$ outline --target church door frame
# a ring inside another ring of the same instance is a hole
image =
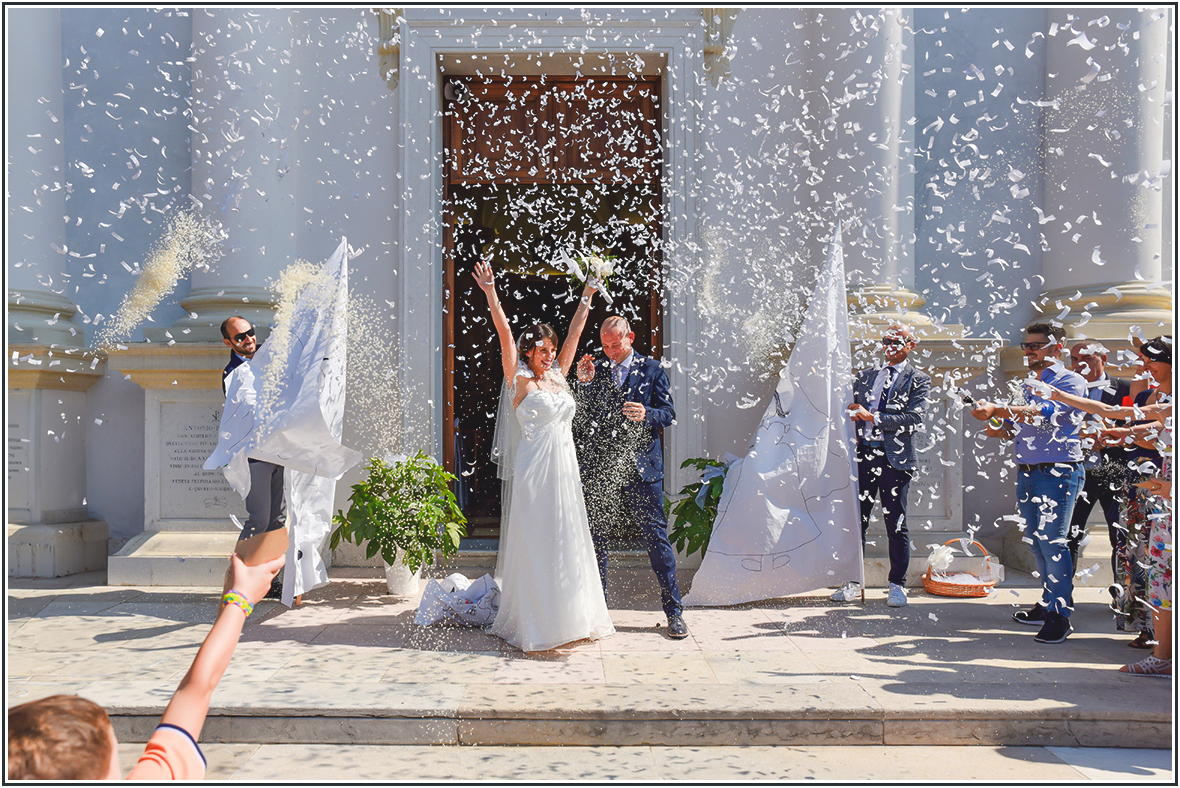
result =
[[[527,27],[532,34],[527,51],[537,55],[566,50],[567,44],[585,34],[585,25],[525,16],[525,10],[495,12],[497,25],[471,19],[460,25],[439,27],[436,10],[406,8],[400,24],[400,82],[397,90],[400,192],[395,253],[398,287],[398,332],[403,390],[408,404],[402,419],[407,449],[424,449],[441,459],[443,444],[444,328],[442,319],[447,287],[444,259],[445,233],[445,165],[442,56],[478,54],[492,58],[505,51],[521,52],[519,27]],[[697,356],[692,341],[700,333],[692,288],[676,288],[666,273],[677,268],[698,269],[701,179],[697,160],[703,87],[697,77],[703,71],[703,36],[698,9],[671,9],[666,19],[620,22],[645,42],[643,51],[661,56],[666,61],[662,81],[663,201],[663,348],[679,420],[665,435],[666,488],[674,491],[693,480],[679,463],[704,451],[704,395],[688,376]],[[613,53],[600,39],[596,53]],[[621,63],[625,52],[613,52]]]

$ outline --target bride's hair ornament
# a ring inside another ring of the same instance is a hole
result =
[[[539,323],[532,326],[522,332],[517,341],[518,354],[523,355],[541,346],[546,339],[550,340],[556,349],[558,345],[558,338],[553,328],[547,324]]]

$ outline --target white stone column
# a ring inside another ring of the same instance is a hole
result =
[[[64,290],[66,198],[60,9],[13,9],[8,16],[7,61],[9,72],[6,122],[9,136],[7,258],[8,291],[7,470],[7,537],[8,575],[23,577],[57,577],[106,567],[108,524],[87,518],[85,446],[87,388],[103,375],[102,357],[84,349],[84,331],[70,322],[77,309],[69,298],[56,291]]]
[[[7,264],[8,288],[8,326],[10,343],[83,347],[83,331],[69,322],[77,310],[71,300],[60,293],[66,286],[60,275],[65,270],[66,172],[63,139],[63,105],[60,9],[26,8],[10,11],[6,56],[9,74],[21,76],[8,80],[7,125],[9,143]]]
[[[812,90],[817,99],[813,110],[823,127],[825,141],[822,193],[834,204],[836,216],[844,220],[845,264],[851,276],[870,282],[912,286],[914,279],[912,257],[899,237],[898,206],[902,124],[903,64],[901,9],[885,8],[876,13],[854,9],[824,9],[822,22],[813,22],[811,40],[816,63],[812,73]]]
[[[243,502],[218,471],[204,471],[201,464],[216,445],[217,427],[224,401],[219,379],[227,354],[218,329],[225,318],[239,314],[252,322],[263,340],[277,307],[268,283],[296,258],[296,177],[289,171],[297,164],[293,147],[299,124],[296,108],[296,75],[291,52],[295,33],[290,10],[228,7],[193,9],[192,128],[192,193],[203,215],[217,220],[226,234],[222,258],[208,269],[191,272],[189,293],[180,303],[190,314],[169,327],[144,330],[150,342],[115,352],[111,362],[145,390],[145,531],[132,539],[109,561],[108,582],[112,585],[211,585],[219,582],[238,533],[229,516],[244,517]]]
[[[193,93],[192,193],[206,215],[219,221],[228,235],[224,257],[208,271],[193,271],[188,296],[180,303],[191,315],[176,322],[173,327],[191,329],[188,335],[171,332],[175,338],[190,341],[221,341],[217,328],[226,317],[240,314],[261,327],[272,322],[275,304],[266,282],[295,260],[296,233],[295,177],[288,172],[296,163],[293,147],[299,121],[296,110],[295,67],[290,60],[294,30],[289,20],[290,10],[233,8],[196,9],[193,13]]]
[[[937,325],[919,311],[926,301],[916,292],[913,241],[913,129],[906,122],[913,113],[913,46],[905,28],[910,22],[911,10],[893,7],[879,9],[829,8],[812,12],[808,32],[811,77],[807,86],[813,135],[811,149],[816,206],[823,215],[842,219],[854,366],[861,369],[880,359],[875,345],[890,322],[909,322],[921,341],[910,362],[932,376],[933,386],[927,406],[926,431],[918,436],[919,472],[911,486],[908,520],[912,551],[907,584],[919,586],[929,546],[963,536],[971,524],[963,508],[962,415],[959,406],[946,396],[947,389],[979,373],[985,367],[979,351],[987,343],[965,337],[963,325]],[[866,582],[872,586],[884,585],[889,569],[888,544],[879,508],[870,527],[865,556]],[[824,259],[815,248],[813,259]]]
[[[912,113],[912,47],[905,42],[906,11],[893,7],[877,11],[835,8],[814,12],[807,32],[813,64],[809,92],[815,139],[823,142],[813,154],[822,165],[815,188],[818,197],[843,224],[845,263],[850,285],[850,305],[872,325],[905,317],[928,325],[930,321],[915,312],[925,301],[914,292],[913,217],[907,206],[913,201],[912,146],[902,141],[912,131],[905,124],[907,106]]]
[[[1147,337],[1172,331],[1172,296],[1159,281],[1172,278],[1173,260],[1163,260],[1163,238],[1173,219],[1164,212],[1164,190],[1172,188],[1171,175],[1162,175],[1168,129],[1166,110],[1171,9],[1124,8],[1050,9],[1047,48],[1046,98],[1057,104],[1046,112],[1046,179],[1043,211],[1056,219],[1043,230],[1049,247],[1043,254],[1044,289],[1040,299],[1045,317],[1060,317],[1071,334],[1125,344],[1130,326],[1138,325]]]

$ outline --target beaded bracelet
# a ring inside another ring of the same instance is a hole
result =
[[[247,617],[252,613],[253,605],[247,600],[245,596],[234,590],[232,590],[225,593],[222,598],[222,606],[235,605],[241,608]]]

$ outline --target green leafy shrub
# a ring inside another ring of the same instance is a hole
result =
[[[693,466],[702,472],[703,480],[685,486],[680,492],[682,499],[673,505],[669,500],[665,505],[671,516],[670,540],[678,550],[690,555],[699,550],[704,558],[717,514],[724,481],[724,470],[728,467],[727,463],[707,458],[690,458],[682,463],[681,468]],[[719,468],[722,472],[705,473],[708,468]]]
[[[380,553],[386,564],[392,564],[398,556],[409,569],[416,572],[422,565],[433,565],[436,550],[447,556],[456,554],[465,531],[466,521],[448,484],[456,477],[445,470],[431,457],[420,451],[414,456],[389,464],[378,458],[371,458],[367,467],[368,477],[353,486],[348,513],[340,511],[332,519],[337,526],[331,535],[330,546],[335,549],[342,539],[366,548],[366,558]]]

